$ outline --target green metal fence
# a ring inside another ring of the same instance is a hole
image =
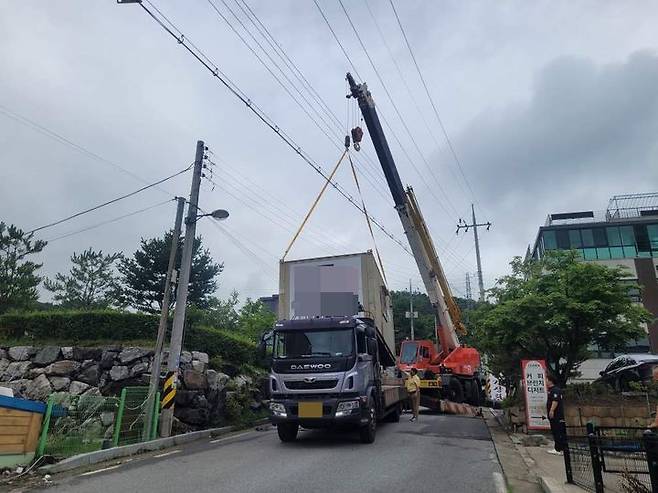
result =
[[[156,438],[159,404],[159,393],[156,394],[156,398],[154,399],[155,409],[147,409],[148,403],[148,387],[127,387],[122,390],[116,423],[113,436],[113,446],[132,444]],[[145,426],[146,420],[152,420],[151,433],[149,437],[145,436]]]
[[[159,392],[156,396],[153,409],[146,409],[148,398],[148,387],[127,387],[122,390],[120,398],[87,395],[75,396],[60,393],[50,395],[36,456],[49,455],[61,458],[110,447],[135,443],[156,438],[159,413]],[[152,420],[151,432],[149,437],[144,436],[145,420]]]
[[[114,422],[119,408],[119,399],[113,397],[93,396],[73,396],[60,394],[49,398],[37,455],[51,455],[57,457],[66,457],[81,453],[97,450],[110,446]]]

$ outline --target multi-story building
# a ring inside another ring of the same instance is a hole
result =
[[[586,211],[550,214],[544,226],[540,226],[533,248],[528,250],[528,257],[541,258],[546,251],[574,249],[579,252],[583,261],[598,263],[611,266],[624,266],[628,275],[628,280],[642,286],[642,291],[629,293],[658,318],[658,282],[657,277],[658,255],[658,193],[639,194],[614,196],[609,202],[608,207],[605,211]],[[648,341],[638,341],[636,350],[649,350],[658,354],[658,321],[647,326]]]

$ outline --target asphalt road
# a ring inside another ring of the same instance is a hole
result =
[[[397,492],[436,491],[456,493],[496,493],[495,476],[501,473],[488,429],[482,419],[453,416],[421,415],[418,423],[408,423],[408,415],[404,415],[399,424],[382,424],[378,429],[376,441],[373,445],[360,444],[356,433],[340,432],[302,431],[297,442],[284,444],[279,441],[275,430],[269,427],[264,431],[248,431],[225,439],[197,441],[185,446],[135,458],[116,466],[100,465],[96,470],[53,478],[55,483],[46,489],[50,492],[74,493],[103,492],[268,492],[292,493],[303,492]]]

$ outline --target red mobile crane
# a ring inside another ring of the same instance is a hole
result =
[[[480,356],[477,349],[461,345],[457,334],[465,332],[459,309],[453,298],[443,269],[412,188],[403,186],[379,119],[372,96],[365,83],[357,84],[349,72],[346,77],[350,87],[351,96],[357,100],[392,196],[424,285],[437,317],[436,331],[438,347],[429,340],[403,341],[398,365],[401,370],[407,370],[413,367],[418,369],[421,376],[421,404],[431,407],[437,407],[441,398],[457,402],[467,402],[477,405],[481,401],[483,376],[481,372]]]

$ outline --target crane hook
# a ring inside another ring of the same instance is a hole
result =
[[[351,131],[352,140],[354,145],[354,149],[357,151],[361,150],[360,149],[360,143],[362,140],[363,134],[363,130],[358,126],[354,127]]]

